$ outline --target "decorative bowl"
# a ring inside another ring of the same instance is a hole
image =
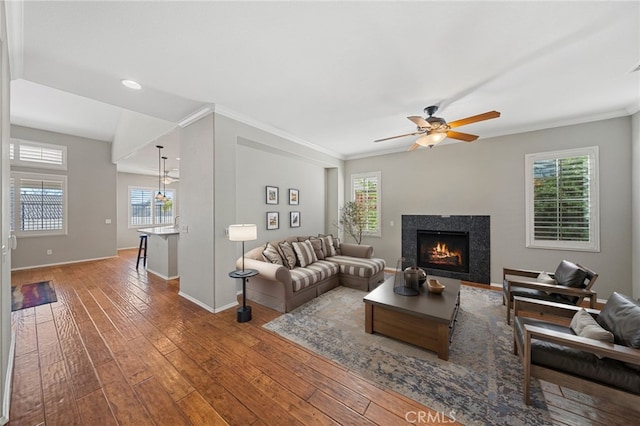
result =
[[[444,291],[445,287],[446,286],[442,284],[436,279],[429,279],[427,284],[428,290],[431,293],[436,294],[440,294]]]

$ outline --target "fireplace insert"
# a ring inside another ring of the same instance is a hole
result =
[[[417,266],[433,270],[441,270],[465,273],[469,272],[469,232],[445,231],[417,230]]]

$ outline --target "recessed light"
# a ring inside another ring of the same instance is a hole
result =
[[[176,157],[176,160],[180,161],[180,157]]]
[[[126,87],[135,90],[139,90],[143,87],[137,82],[132,80],[124,79],[120,82]]]

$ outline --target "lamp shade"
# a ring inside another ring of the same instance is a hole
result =
[[[257,226],[254,224],[235,224],[229,226],[229,241],[251,241],[257,239]]]
[[[415,142],[418,144],[424,146],[432,146],[437,144],[446,138],[446,132],[444,133],[432,131],[429,131],[428,134],[421,137]]]

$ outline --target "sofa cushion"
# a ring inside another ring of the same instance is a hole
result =
[[[301,267],[305,267],[309,265],[318,260],[316,256],[312,245],[310,241],[306,240],[301,242],[294,242],[291,244],[293,248],[296,255],[297,260],[296,264]]]
[[[339,264],[339,269],[341,274],[345,274],[368,278],[378,273],[384,269],[385,263],[384,259],[374,258],[358,258],[340,255],[329,257],[327,260]]]
[[[562,260],[556,270],[554,275],[556,282],[560,285],[577,288],[585,288],[585,280],[587,277],[587,271],[575,264],[566,260]]]
[[[324,260],[320,260],[306,267],[296,267],[290,271],[293,289],[294,292],[297,292],[331,276],[337,274],[338,268],[336,265]]]
[[[541,272],[538,276],[536,280],[536,281],[547,284],[556,284],[556,280],[553,278],[548,274],[544,272]]]
[[[284,264],[281,256],[279,251],[270,243],[267,243],[262,253],[265,258],[270,262],[274,264],[282,265]]]
[[[614,334],[615,343],[636,348],[640,348],[640,303],[629,297],[620,293],[614,292],[608,299],[597,319],[598,323],[608,330]]]
[[[283,262],[284,260],[284,265],[291,269],[295,267],[297,260],[293,248],[289,242],[283,242],[278,244],[278,246],[282,254]]]
[[[612,333],[600,326],[592,316],[583,308],[576,313],[572,319],[570,326],[576,335],[583,337],[597,340],[610,343],[614,343],[614,337]]]

